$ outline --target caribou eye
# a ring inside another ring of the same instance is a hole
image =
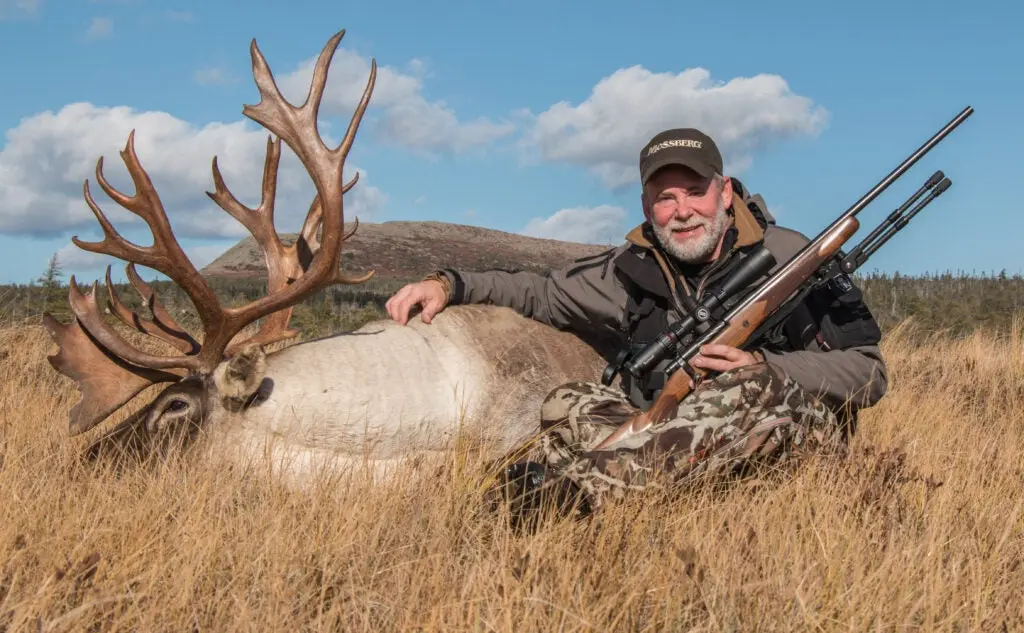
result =
[[[187,403],[183,400],[176,399],[171,401],[167,408],[168,411],[181,411],[187,408]]]

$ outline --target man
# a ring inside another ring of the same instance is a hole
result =
[[[759,463],[780,463],[815,452],[843,450],[858,409],[874,405],[887,390],[887,371],[878,347],[880,330],[851,280],[843,274],[812,294],[778,326],[741,349],[720,345],[706,345],[690,364],[716,373],[696,387],[666,422],[597,452],[594,448],[617,427],[652,404],[666,378],[661,372],[666,360],[641,381],[622,379],[621,389],[581,381],[554,388],[541,407],[541,434],[530,459],[513,465],[506,476],[528,475],[523,492],[555,482],[573,495],[582,490],[584,504],[595,510],[627,491],[690,478],[699,473],[714,475],[737,473]],[[628,233],[625,244],[545,276],[530,273],[437,271],[421,282],[404,287],[386,303],[389,316],[404,325],[413,307],[422,306],[422,320],[427,322],[448,304],[488,303],[506,306],[555,328],[571,330],[612,361],[624,350],[638,351],[694,308],[696,300],[761,243],[773,253],[778,269],[809,241],[802,234],[774,225],[756,197],[747,197],[738,180],[723,175],[723,159],[713,139],[696,129],[665,130],[652,138],[642,150],[639,164],[645,222]]]

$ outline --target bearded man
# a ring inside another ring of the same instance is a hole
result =
[[[859,409],[875,405],[887,390],[887,370],[879,349],[880,330],[852,279],[842,274],[811,294],[782,322],[742,348],[707,344],[690,363],[711,372],[663,423],[600,450],[594,450],[614,429],[651,405],[665,382],[665,360],[640,381],[624,375],[618,388],[583,381],[557,386],[547,397],[540,413],[540,433],[524,460],[509,466],[505,478],[520,480],[520,500],[552,484],[593,511],[632,489],[691,479],[697,474],[736,475],[758,464],[778,464],[814,453],[844,451]],[[389,316],[403,325],[414,307],[420,306],[425,323],[447,305],[471,303],[501,304],[556,328],[574,331],[612,362],[625,350],[638,351],[653,341],[673,323],[689,314],[704,293],[761,243],[771,251],[780,268],[809,241],[803,234],[776,225],[758,196],[748,196],[738,179],[724,176],[722,155],[712,138],[696,129],[668,129],[654,136],[641,151],[639,165],[644,222],[628,233],[624,244],[544,276],[528,272],[442,270],[402,289],[386,303]]]

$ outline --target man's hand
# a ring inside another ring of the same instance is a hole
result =
[[[389,299],[385,306],[389,316],[395,321],[403,325],[407,324],[410,312],[414,306],[422,306],[421,320],[425,323],[429,324],[434,316],[445,308],[447,300],[447,294],[441,282],[434,280],[425,280],[420,282],[409,284],[405,286]]]
[[[709,344],[703,346],[698,354],[691,359],[690,364],[696,367],[712,371],[723,372],[758,363],[759,359],[752,354],[734,347],[722,344]]]

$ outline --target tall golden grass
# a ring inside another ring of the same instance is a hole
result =
[[[481,504],[480,466],[468,452],[454,451],[442,475],[412,475],[391,485],[370,485],[357,477],[325,479],[310,492],[290,492],[266,477],[180,459],[120,472],[80,461],[84,439],[67,437],[66,416],[78,393],[44,360],[52,345],[38,325],[0,328],[0,631],[456,631],[999,631],[1024,629],[1022,518],[1024,514],[1024,325],[1007,332],[982,332],[957,340],[936,334],[921,345],[905,325],[888,335],[883,347],[893,375],[890,392],[880,405],[864,413],[848,460],[809,462],[790,478],[767,482],[747,481],[724,490],[642,495],[589,520],[553,522],[534,534],[517,534]]]

